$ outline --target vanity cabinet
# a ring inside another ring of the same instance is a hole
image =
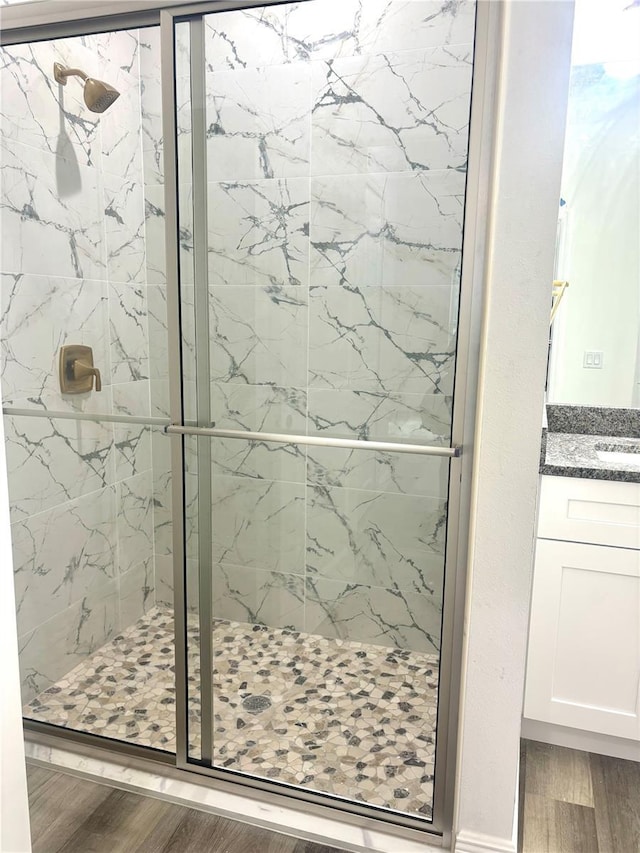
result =
[[[543,476],[531,615],[524,716],[529,719],[632,740],[640,740],[640,484]]]

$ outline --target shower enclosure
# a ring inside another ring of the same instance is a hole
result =
[[[307,0],[296,3],[204,3],[147,14],[154,27],[115,18],[110,31],[27,41],[5,32],[2,69],[2,377],[25,716],[34,731],[89,734],[116,748],[172,759],[178,767],[437,834],[444,830],[452,762],[450,746],[459,602],[461,505],[470,296],[461,286],[476,7],[472,2]],[[103,390],[61,392],[58,359],[62,346],[89,346]],[[82,87],[54,80],[54,62],[95,75],[120,96],[96,117],[82,101]]]

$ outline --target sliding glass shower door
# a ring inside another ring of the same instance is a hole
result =
[[[191,16],[163,13],[165,149],[171,364],[174,507],[182,506],[182,519],[174,518],[178,663],[178,762],[185,766],[267,787],[294,786],[302,795],[428,824],[442,814],[442,745],[435,732],[439,709],[447,712],[447,692],[438,692],[451,641],[448,575],[455,569],[455,537],[447,534],[457,522],[460,473],[453,418],[475,12],[473,3],[311,0]]]

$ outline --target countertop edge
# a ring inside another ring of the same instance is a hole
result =
[[[540,467],[540,474],[543,475],[585,479],[623,482],[634,483],[640,483],[640,472],[626,471],[597,468],[584,468],[568,466],[551,465],[544,463]]]

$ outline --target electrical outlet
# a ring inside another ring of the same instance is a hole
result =
[[[583,367],[590,369],[599,369],[603,368],[604,353],[601,351],[584,351],[583,360]]]

